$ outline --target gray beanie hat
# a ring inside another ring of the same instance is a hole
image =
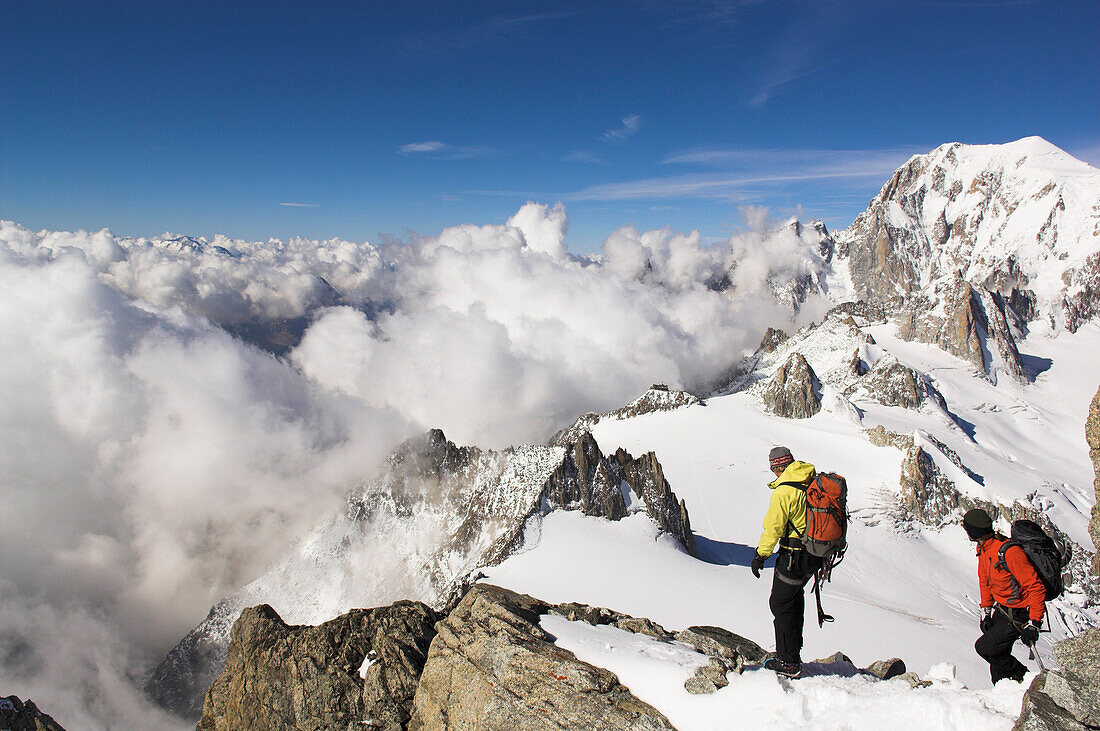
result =
[[[785,467],[786,465],[791,464],[794,460],[793,456],[788,448],[784,446],[776,446],[771,449],[769,453],[769,462],[771,468]]]

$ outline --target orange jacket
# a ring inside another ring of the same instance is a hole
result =
[[[991,607],[995,602],[1010,608],[1028,607],[1030,619],[1038,621],[1044,617],[1046,589],[1020,546],[1010,546],[1005,553],[1005,561],[1008,571],[997,567],[1000,547],[1007,539],[999,534],[978,543],[977,547],[979,583],[981,594],[981,607]]]

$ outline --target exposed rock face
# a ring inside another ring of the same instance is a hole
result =
[[[228,652],[228,636],[234,620],[241,609],[232,601],[222,600],[212,607],[205,619],[180,640],[155,669],[146,686],[146,691],[151,698],[164,708],[183,717],[193,718],[201,714],[204,696],[225,665]]]
[[[1017,520],[1026,519],[1039,524],[1048,534],[1060,541],[1070,554],[1069,562],[1062,572],[1064,585],[1084,593],[1090,603],[1100,599],[1100,581],[1092,571],[1094,556],[1069,539],[1051,520],[1040,505],[1017,501],[1008,506],[971,497],[960,492],[954,482],[941,471],[925,448],[910,437],[877,429],[867,431],[874,444],[877,440],[906,451],[901,470],[899,500],[901,519],[912,519],[933,527],[939,527],[959,518],[968,510],[978,508],[1009,524]],[[938,450],[964,472],[970,472],[954,452],[944,444],[926,434],[921,434],[927,447]]]
[[[199,731],[259,729],[402,729],[408,721],[418,681],[439,616],[429,607],[420,603],[403,601],[387,607],[355,610],[316,627],[287,625],[268,604],[244,610],[234,625],[226,665],[206,695],[202,718],[198,725]]]
[[[873,445],[881,447],[894,447],[902,451],[906,451],[912,448],[914,443],[913,436],[902,434],[888,430],[881,425],[877,425],[869,429],[864,429],[863,433],[867,435],[869,440]]]
[[[204,621],[178,643],[155,671],[146,690],[166,708],[184,717],[197,718],[203,707],[203,695],[224,664],[231,626],[244,607],[267,603],[274,606],[292,624],[316,624],[336,616],[347,606],[368,606],[408,596],[442,608],[457,581],[480,564],[482,556],[500,535],[515,530],[540,503],[540,494],[549,475],[564,460],[564,449],[539,446],[523,446],[499,452],[455,445],[440,430],[432,430],[399,446],[374,477],[349,491],[346,513],[333,515],[293,545],[263,576],[217,603]],[[349,577],[338,592],[326,592],[319,602],[314,588],[334,575]]]
[[[946,404],[942,396],[928,377],[902,364],[895,359],[887,357],[879,359],[866,373],[866,377],[858,384],[867,397],[888,406],[897,406],[914,410],[918,409],[929,397],[946,410]],[[863,375],[856,370],[856,375]],[[860,362],[857,354],[856,361]]]
[[[570,652],[555,646],[539,625],[539,617],[550,609],[549,605],[525,595],[483,584],[474,586],[445,621],[439,623],[414,699],[414,712],[408,729],[574,729],[673,729],[662,714],[633,695],[612,673],[579,660]]]
[[[690,555],[697,556],[696,547],[686,506],[683,500],[678,500],[670,485],[664,475],[662,467],[654,452],[649,452],[634,460],[630,455],[620,448],[616,452],[612,461],[621,466],[626,483],[636,496],[640,497],[648,516],[659,528],[677,537]]]
[[[1061,666],[1061,670],[1047,670],[1040,673],[1024,695],[1022,713],[1013,728],[1017,731],[1054,731],[1094,729],[1100,728],[1100,629],[1093,628],[1075,637],[1054,644],[1054,653]]]
[[[1063,273],[1063,281],[1067,287],[1062,304],[1065,314],[1067,329],[1074,333],[1084,323],[1100,315],[1100,251],[1090,257],[1079,267]]]
[[[551,507],[580,510],[588,515],[603,516],[613,520],[619,520],[627,515],[626,500],[621,487],[624,477],[622,471],[605,458],[590,433],[586,433],[567,450],[564,460],[548,479],[543,494]]]
[[[1096,502],[1092,509],[1092,519],[1089,527],[1090,535],[1097,550],[1093,565],[1093,572],[1100,577],[1100,390],[1099,388],[1091,404],[1085,430],[1086,438],[1094,468],[1094,488],[1096,496]]]
[[[50,716],[41,712],[32,700],[21,701],[16,695],[0,698],[0,727],[6,731],[64,731],[63,727]]]
[[[794,351],[783,365],[776,370],[764,391],[763,398],[766,408],[773,413],[784,418],[809,418],[821,410],[821,387],[816,375],[802,354]]]
[[[905,309],[897,314],[900,336],[906,339],[937,345],[946,351],[974,365],[979,372],[995,379],[997,370],[1003,370],[1019,380],[1027,376],[1017,346],[1014,333],[1022,330],[1023,324],[999,294],[975,287],[957,273],[952,282],[938,290],[935,299],[924,297],[913,298]],[[935,306],[938,299],[942,307]]]
[[[741,674],[743,666],[739,658],[733,661],[717,657],[710,657],[707,665],[698,668],[694,674],[684,682],[684,688],[691,694],[706,694],[713,693],[729,684],[727,674],[732,671]]]

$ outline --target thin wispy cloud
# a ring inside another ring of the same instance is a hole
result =
[[[489,154],[491,149],[480,146],[456,146],[437,140],[409,143],[401,146],[398,150],[400,154],[410,156],[418,155],[441,159],[467,159]]]
[[[605,141],[611,141],[615,142],[625,140],[631,137],[637,133],[641,127],[642,117],[636,113],[623,118],[620,126],[605,131],[602,136]]]
[[[808,59],[808,54],[798,54],[804,58],[792,58],[790,63],[776,68],[767,74],[758,90],[749,100],[750,106],[759,108],[781,92],[787,85],[796,80],[813,74],[820,70],[821,66],[815,66],[811,68],[803,68],[802,64]]]
[[[430,152],[437,152],[445,149],[449,146],[440,141],[424,141],[426,142],[411,143],[404,145],[399,148],[402,153],[408,154]]]
[[[577,150],[562,158],[565,162],[574,162],[588,164],[601,165],[605,166],[609,164],[608,162],[591,151],[587,150]]]
[[[282,202],[277,205],[285,207],[302,208],[319,208],[321,205],[314,203],[286,202]]]
[[[912,155],[928,149],[914,146],[879,150],[818,150],[700,149],[677,154],[664,160],[665,164],[690,164],[724,168],[719,172],[695,173],[664,176],[592,186],[566,196],[565,200],[630,200],[664,198],[688,198],[744,200],[746,195],[784,183],[815,180],[868,178],[878,180],[891,173]]]

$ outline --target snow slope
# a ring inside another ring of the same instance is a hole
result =
[[[971,688],[988,688],[988,669],[971,648],[977,636],[978,596],[973,548],[957,523],[933,528],[899,516],[897,497],[901,451],[872,445],[863,430],[881,424],[900,433],[926,433],[950,445],[982,482],[971,480],[934,449],[943,470],[951,469],[960,490],[997,502],[1041,504],[1068,535],[1091,551],[1087,530],[1092,474],[1082,434],[1087,406],[1098,380],[1085,354],[1100,352],[1100,326],[1091,323],[1074,334],[1034,332],[1020,345],[1025,352],[1052,363],[1032,384],[991,384],[975,376],[970,366],[932,346],[901,341],[891,335],[891,324],[869,328],[881,348],[932,377],[964,429],[937,409],[910,410],[839,397],[811,419],[785,420],[766,413],[753,389],[710,399],[704,405],[622,419],[600,419],[593,431],[602,449],[654,449],[674,490],[687,504],[701,559],[693,559],[640,516],[614,524],[577,515],[553,513],[529,529],[527,549],[487,572],[487,580],[554,602],[577,601],[648,617],[674,630],[697,624],[720,625],[770,647],[773,636],[768,605],[771,569],[759,581],[747,570],[769,499],[766,455],[771,445],[786,444],[799,458],[847,476],[854,522],[850,532],[851,550],[823,593],[826,610],[838,619],[820,630],[808,611],[804,660],[842,651],[861,667],[881,657],[900,656],[919,674],[945,662],[957,665],[959,681]],[[1067,593],[1051,611],[1052,633],[1039,641],[1045,651],[1054,640],[1100,623],[1100,614],[1083,593]],[[825,365],[834,354],[807,350],[807,359]]]

